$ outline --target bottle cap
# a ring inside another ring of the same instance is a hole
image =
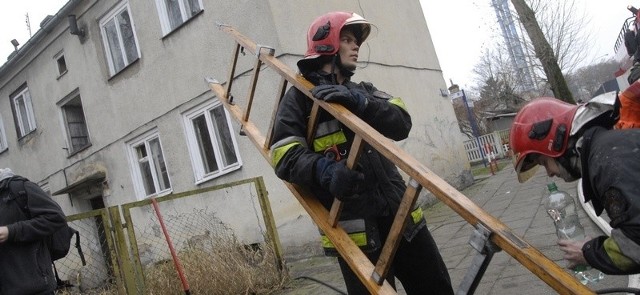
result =
[[[548,184],[547,187],[549,191],[553,191],[557,190],[557,186],[556,186],[555,182],[552,182]]]

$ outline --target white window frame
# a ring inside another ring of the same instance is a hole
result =
[[[67,150],[70,155],[91,146],[91,137],[90,133],[88,129],[87,119],[84,110],[84,106],[82,103],[82,98],[77,89],[71,93],[57,104],[59,106],[60,110],[61,123],[63,124],[63,129],[65,133],[65,137],[67,142]],[[76,149],[73,146],[71,135],[69,128],[69,124],[66,112],[64,108],[73,100],[77,98],[80,102],[82,110],[82,114],[84,121],[84,127],[86,130],[86,134],[88,143],[87,144]]]
[[[113,76],[141,57],[140,46],[137,37],[135,26],[128,1],[124,1],[112,9],[111,12],[104,16],[99,23],[104,47],[106,58],[108,63],[111,76]],[[121,68],[116,70],[116,66],[114,64],[112,49],[109,45],[108,37],[105,26],[113,20],[125,10],[128,12],[131,24],[131,28],[136,49],[137,56],[131,60],[128,60],[120,27],[116,25],[118,41],[120,49],[120,54],[123,58],[124,66]]]
[[[57,54],[53,58],[56,64],[57,73],[57,77],[58,79],[64,75],[68,72],[68,65],[67,65],[63,50]],[[65,67],[63,71],[60,67],[60,62],[61,58],[64,62],[64,65]]]
[[[169,166],[164,155],[165,153],[160,139],[159,132],[155,129],[148,131],[135,139],[126,143],[126,147],[128,155],[134,188],[137,198],[141,200],[151,197],[166,195],[172,192],[171,180],[169,174]],[[140,168],[140,161],[136,149],[136,148],[144,144],[147,155],[144,160],[148,161],[150,167],[156,167],[155,161],[148,143],[157,138],[167,174],[167,180],[168,184],[166,189],[161,189],[160,186],[157,173],[155,169],[150,169],[151,174],[155,191],[154,193],[147,194],[144,185],[144,180]]]
[[[165,0],[156,0],[156,5],[161,24],[162,31],[164,36],[168,35],[170,33],[174,30],[178,28],[190,19],[198,14],[198,11],[192,15],[187,14],[187,8],[185,2],[188,2],[190,0],[175,0],[178,1],[182,22],[178,24],[172,29]],[[196,0],[200,8],[199,12],[200,11],[204,10],[202,0]]]
[[[15,120],[19,131],[18,138],[21,138],[36,130],[37,127],[34,114],[31,97],[29,90],[29,88],[25,86],[20,92],[11,97],[12,104],[15,112]],[[22,98],[25,108],[25,114],[23,114],[17,104],[17,99]],[[23,126],[23,120],[25,115],[26,117],[26,121],[29,126]]]
[[[218,99],[210,99],[209,101],[194,108],[188,111],[183,114],[183,122],[187,139],[187,143],[195,178],[195,183],[198,184],[242,168],[242,160],[240,156],[239,147],[236,140],[234,129],[227,111]],[[211,116],[211,111],[220,106],[224,111],[225,120],[229,130],[228,130],[234,149],[235,156],[238,161],[225,166],[223,163],[223,157],[219,147],[220,143],[216,132],[214,132],[217,128],[213,123]],[[205,115],[210,140],[213,144],[214,156],[218,166],[217,170],[206,173],[205,166],[202,154],[194,128],[193,119]]]
[[[3,119],[2,121],[2,117],[0,114],[0,153],[8,149],[8,144],[5,131],[4,124]]]

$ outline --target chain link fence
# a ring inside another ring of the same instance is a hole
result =
[[[174,294],[190,292],[201,294],[227,294],[268,293],[279,288],[288,278],[284,269],[279,242],[262,178],[253,178],[218,186],[201,189],[125,204],[118,207],[93,211],[68,217],[71,226],[79,231],[81,236],[80,243],[87,264],[85,266],[73,244],[68,256],[56,262],[56,267],[61,278],[70,284],[61,294]]]

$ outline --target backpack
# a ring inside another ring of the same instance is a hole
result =
[[[50,254],[56,277],[58,287],[67,286],[67,282],[62,281],[59,277],[55,266],[54,261],[58,260],[66,256],[70,250],[71,240],[75,234],[75,246],[77,250],[83,266],[87,264],[81,248],[79,232],[65,223],[65,226],[59,229],[50,236],[45,239],[45,243]],[[29,180],[20,176],[13,176],[6,181],[5,185],[1,191],[7,189],[15,198],[15,200],[23,213],[28,218],[32,218],[27,203],[27,192],[23,183]],[[9,184],[14,181],[18,181],[20,184],[20,188],[18,191],[14,191]]]

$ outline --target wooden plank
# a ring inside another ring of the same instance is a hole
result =
[[[364,143],[359,135],[355,134],[353,142],[350,151],[348,155],[346,166],[350,169],[354,169],[353,168],[363,149],[363,145]],[[335,198],[332,204],[329,216],[329,222],[333,228],[338,225],[339,217],[343,207],[343,202]]]
[[[408,221],[409,214],[413,208],[421,190],[419,183],[411,179],[403,197],[393,223],[378,260],[371,278],[380,284],[385,280],[393,260],[395,254],[402,239],[404,230]]]
[[[426,167],[399,147],[392,141],[384,136],[339,104],[330,104],[313,98],[310,92],[313,84],[294,72],[275,57],[268,55],[259,55],[261,60],[325,110],[357,134],[362,136],[363,140],[379,152],[421,185],[429,190],[438,198],[473,226],[480,222],[492,232],[491,238],[494,243],[554,289],[563,294],[593,294],[592,290],[583,285],[560,267],[511,231],[507,226],[489,214]],[[230,26],[223,26],[219,28],[228,33],[247,50],[255,52],[256,45],[252,41]],[[353,267],[352,263],[349,259],[350,252],[340,252],[342,240],[332,240],[343,257]],[[328,219],[313,219],[317,223],[324,222],[328,224]],[[268,150],[266,151],[258,145],[263,155],[268,155]],[[264,138],[260,137],[252,140],[257,141],[264,142]],[[354,269],[362,280],[363,275]],[[371,279],[365,276],[365,281]],[[343,241],[348,244],[351,241]]]

